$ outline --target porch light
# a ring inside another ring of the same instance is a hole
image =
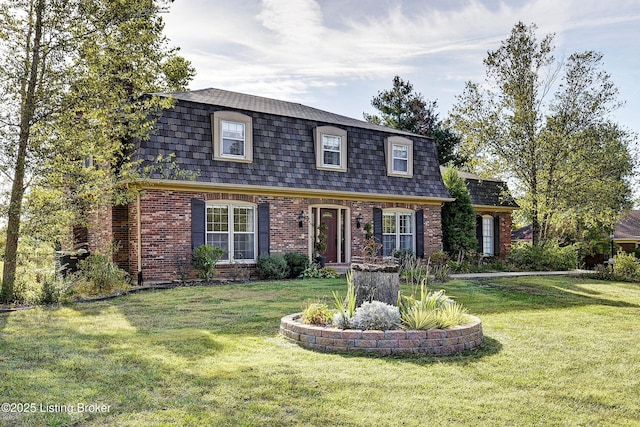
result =
[[[361,228],[363,217],[362,213],[358,213],[356,216],[356,228]]]
[[[298,225],[299,223],[299,228],[303,228],[303,224],[304,222],[308,217],[304,210],[301,210],[297,217]]]

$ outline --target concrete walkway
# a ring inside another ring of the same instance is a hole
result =
[[[585,270],[571,270],[567,271],[550,271],[528,272],[502,272],[480,273],[472,273],[450,274],[450,280],[461,279],[461,280],[468,279],[480,279],[503,278],[513,277],[532,276],[569,276],[580,275],[589,273],[593,273],[593,271]]]

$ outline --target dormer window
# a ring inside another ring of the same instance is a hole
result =
[[[338,128],[330,126],[320,126],[315,128],[314,135],[316,154],[316,165],[318,169],[330,170],[346,172],[347,168],[347,132]]]
[[[245,132],[245,124],[243,123],[221,120],[222,128],[222,151],[221,156],[226,157],[237,157],[244,158],[245,152],[246,135]]]
[[[214,159],[218,160],[240,162],[253,162],[252,128],[252,121],[251,117],[237,112],[227,111],[217,111],[212,116]]]
[[[413,141],[407,138],[396,136],[385,138],[385,153],[387,161],[387,175],[400,177],[411,178],[413,175]]]

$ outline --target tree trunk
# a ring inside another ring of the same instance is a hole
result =
[[[35,94],[40,63],[40,47],[42,36],[43,17],[45,5],[45,0],[37,0],[35,11],[33,46],[31,50],[31,61],[29,61],[29,48],[31,44],[31,30],[27,34],[25,58],[25,71],[28,71],[28,81],[26,87],[22,92],[22,102],[20,114],[20,130],[16,162],[8,215],[7,234],[1,296],[4,302],[8,302],[14,299],[14,286],[17,263],[17,253],[24,191],[25,171],[27,150],[29,142],[31,128],[35,114],[36,98]]]

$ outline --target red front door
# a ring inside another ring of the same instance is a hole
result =
[[[327,248],[325,254],[326,262],[333,263],[337,262],[338,250],[337,251],[338,239],[338,209],[332,209],[320,208],[320,221],[327,224]]]

